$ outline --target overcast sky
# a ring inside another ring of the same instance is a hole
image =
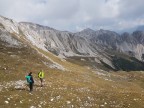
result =
[[[101,29],[105,29],[117,31],[120,30],[124,30],[135,27],[139,25],[144,25],[144,0],[0,0],[0,15],[13,19],[19,22],[21,21],[25,21],[37,23],[43,25],[49,26],[59,30],[65,30],[75,32],[75,31],[79,31],[86,28],[91,28],[95,30]]]

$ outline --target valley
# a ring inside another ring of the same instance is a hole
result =
[[[18,23],[10,19],[4,17],[0,17],[0,107],[2,108],[6,107],[7,108],[144,108],[143,100],[144,102],[144,65],[143,60],[139,57],[144,53],[143,46],[143,32],[139,32],[137,36],[141,41],[139,41],[131,37],[129,37],[133,39],[131,41],[123,42],[120,37],[117,37],[115,33],[108,31],[101,30],[96,32],[89,29],[88,28],[89,32],[86,30],[81,33],[72,33],[60,31],[47,27],[35,24],[29,23]],[[35,81],[34,86],[34,90],[30,94],[25,77],[29,72],[33,72],[33,76]],[[40,88],[40,82],[38,78],[38,72],[42,69],[45,71],[44,86]],[[131,55],[128,53],[129,49],[132,50]],[[106,36],[112,37],[105,40]],[[87,37],[89,33],[93,37]],[[94,42],[92,44],[91,38]]]

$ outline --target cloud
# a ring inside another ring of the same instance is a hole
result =
[[[46,12],[49,17],[56,19],[70,19],[68,18],[73,17],[74,14],[77,13],[78,9],[79,11],[79,0],[50,0],[45,4],[46,6],[46,8],[47,12]]]
[[[20,20],[28,20],[33,18],[31,17],[35,17],[36,18],[40,12],[40,10],[42,10],[43,9],[41,5],[41,4],[38,3],[37,0],[33,1],[35,0],[12,0],[14,1],[8,0],[2,0],[4,1],[0,1],[0,8],[1,8],[2,5],[4,8],[0,9],[2,14],[8,17],[14,18],[14,19],[22,21]]]
[[[144,6],[143,5],[144,1],[142,0],[120,0],[119,3],[119,7],[120,15],[119,16],[123,18],[131,19],[143,16],[144,14],[143,9],[144,11]]]
[[[25,21],[37,23],[48,26],[53,27],[60,30],[65,30],[74,31],[89,27],[93,29],[98,29],[102,28],[103,29],[118,30],[125,29],[144,24],[144,15],[143,11],[144,9],[144,5],[143,7],[144,1],[142,0],[1,0],[0,3],[0,14],[6,17],[8,17],[13,19],[17,21]]]

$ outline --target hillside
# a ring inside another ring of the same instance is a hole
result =
[[[112,72],[109,73],[104,71],[98,70],[90,70],[85,67],[76,66],[71,64],[75,70],[73,71],[63,71],[51,68],[44,65],[42,61],[46,60],[38,55],[37,56],[35,51],[28,47],[21,48],[17,48],[7,47],[1,44],[0,53],[1,60],[0,64],[1,68],[0,69],[0,106],[10,108],[17,107],[26,108],[24,107],[33,108],[44,108],[51,107],[55,108],[68,107],[86,107],[97,108],[101,107],[110,108],[115,108],[115,107],[119,108],[128,107],[133,108],[137,107],[142,108],[144,99],[143,97],[144,93],[144,87],[143,82],[144,76],[143,72],[128,72],[130,73],[120,72],[116,73]],[[29,94],[28,87],[26,87],[26,83],[25,76],[29,71],[33,71],[35,82],[33,94]],[[41,68],[45,70],[45,82],[44,87],[40,87],[39,79],[37,77],[38,72]]]
[[[143,72],[131,72],[127,73],[123,72],[115,73],[111,72],[109,73],[104,71],[96,70],[94,71],[86,69],[80,69],[83,67],[76,66],[76,71],[61,71],[56,69],[52,69],[44,65],[39,61],[43,58],[36,60],[37,56],[28,49],[18,49],[14,48],[11,50],[7,48],[0,51],[6,55],[1,54],[0,58],[6,58],[1,61],[0,78],[0,106],[9,108],[18,107],[24,108],[26,107],[31,108],[52,107],[56,108],[61,107],[83,107],[100,108],[98,107],[112,108],[119,107],[117,108],[129,107],[133,108],[137,107],[142,108],[144,99],[143,97],[144,93],[144,87],[143,82],[144,76]],[[25,76],[29,71],[33,71],[35,82],[33,94],[29,94],[28,87],[25,87],[26,83]],[[37,73],[42,67],[45,71],[45,83],[41,89],[39,81],[37,77]],[[22,59],[14,59],[14,57],[19,57]],[[22,52],[17,54],[15,51]]]
[[[143,70],[143,62],[134,57],[124,53],[112,50],[112,48],[106,50],[109,41],[105,39],[105,44],[102,45],[104,37],[99,35],[97,38],[99,41],[93,39],[94,42],[95,43],[91,44],[91,37],[84,38],[76,34],[72,34],[68,32],[63,32],[56,30],[52,28],[30,23],[18,23],[8,18],[0,17],[0,107],[13,108],[129,108],[143,108],[144,94],[144,85],[143,83],[144,75],[143,71],[136,71],[139,70]],[[34,89],[33,93],[29,93],[25,77],[32,70],[35,82]],[[42,68],[45,72],[45,76],[44,87],[40,87],[40,83],[37,74]],[[90,33],[93,38],[95,31],[90,30],[87,35]],[[139,34],[138,38],[142,39],[144,35]],[[110,31],[103,31],[98,34],[105,33]],[[116,33],[112,33],[112,35],[116,35]],[[83,33],[87,31],[86,29]],[[127,65],[123,65],[126,63]]]

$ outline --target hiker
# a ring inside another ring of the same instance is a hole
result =
[[[34,82],[32,74],[32,72],[30,72],[26,77],[28,84],[29,84],[30,92],[33,91],[33,86]]]
[[[39,74],[38,72],[38,78],[40,78],[41,86],[42,87],[43,86],[43,82],[44,74],[43,70],[40,70]]]

